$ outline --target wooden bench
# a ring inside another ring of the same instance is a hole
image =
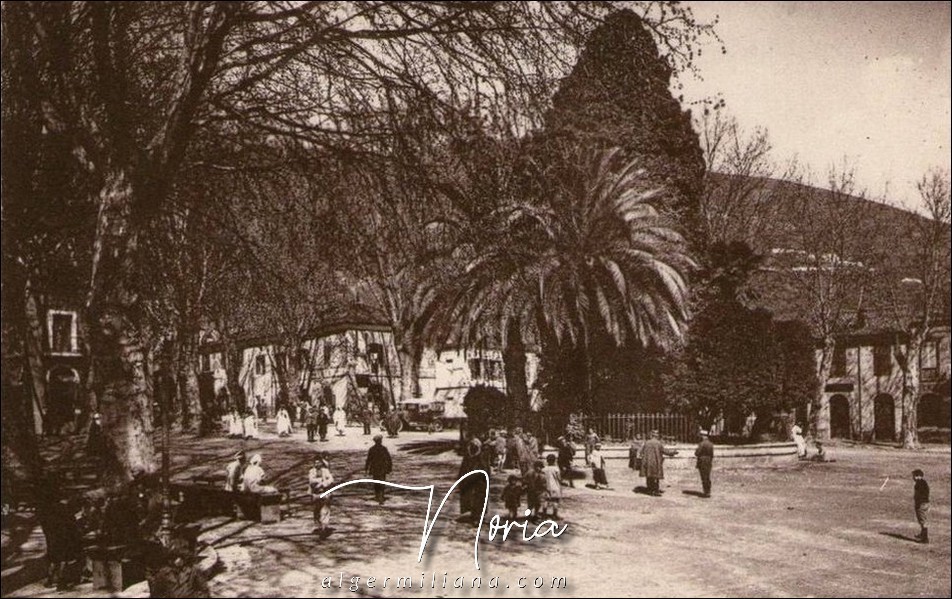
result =
[[[219,486],[202,483],[175,483],[170,486],[171,496],[179,502],[177,517],[182,520],[189,521],[205,517],[223,516],[234,517],[236,508],[244,519],[264,523],[273,523],[281,520],[281,510],[289,495],[289,490],[285,489],[269,494],[227,491]]]

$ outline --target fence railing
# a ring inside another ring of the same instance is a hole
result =
[[[595,415],[582,417],[583,423],[586,431],[591,426],[601,439],[622,442],[637,436],[644,438],[653,430],[658,430],[662,438],[666,440],[689,443],[697,441],[700,428],[693,417],[680,414],[650,413],[604,413]]]

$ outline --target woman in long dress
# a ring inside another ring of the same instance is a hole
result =
[[[288,436],[292,434],[292,426],[290,416],[288,412],[285,408],[281,408],[278,412],[277,416],[276,429],[278,435],[282,437]]]

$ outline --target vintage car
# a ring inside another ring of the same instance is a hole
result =
[[[431,432],[438,432],[443,430],[444,426],[445,406],[443,402],[435,401],[427,402],[415,400],[400,402],[398,406],[402,413],[404,428],[408,430],[425,430]]]

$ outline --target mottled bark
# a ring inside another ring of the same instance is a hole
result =
[[[503,352],[503,362],[507,394],[513,406],[513,413],[516,425],[527,426],[530,409],[529,401],[528,384],[526,373],[526,357],[520,322],[512,321],[508,328],[505,346]]]
[[[44,418],[48,412],[46,376],[46,366],[44,361],[43,340],[43,324],[36,298],[32,291],[29,281],[24,285],[23,336],[23,348],[26,358],[27,373],[23,380],[29,383],[30,399],[31,399],[30,420],[34,434],[42,434],[46,425]]]
[[[193,430],[201,421],[202,409],[199,394],[198,372],[197,335],[187,333],[180,336],[177,355],[176,380],[182,430]]]
[[[917,331],[910,338],[905,353],[898,361],[902,370],[903,385],[902,394],[902,416],[901,431],[903,448],[910,449],[915,449],[919,447],[918,432],[918,407],[920,396],[920,365],[921,351],[925,336]]]
[[[825,390],[831,372],[835,341],[832,336],[826,336],[823,341],[823,345],[820,351],[820,358],[817,364],[817,387],[813,404],[808,407],[808,419],[810,428],[815,436],[822,440],[830,439],[829,416],[829,408]],[[823,419],[827,422],[822,423]]]

